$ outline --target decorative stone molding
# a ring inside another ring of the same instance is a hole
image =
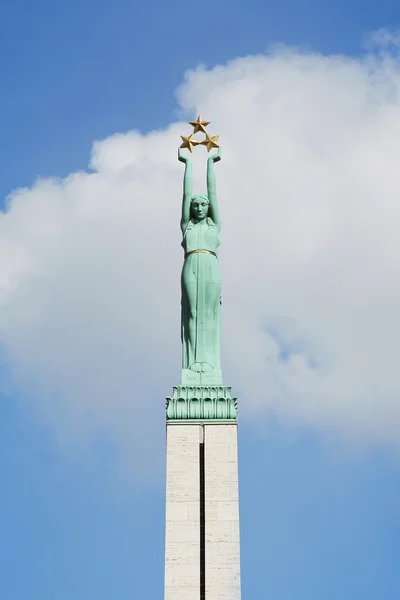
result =
[[[224,386],[177,386],[173,388],[173,393],[172,397],[167,397],[166,412],[167,410],[167,421],[180,420],[225,420],[236,421],[237,417],[237,399],[231,396],[231,388]]]

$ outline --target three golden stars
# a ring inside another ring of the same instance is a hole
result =
[[[208,153],[213,148],[219,148],[218,139],[219,135],[210,136],[207,132],[206,127],[211,123],[202,119],[202,118],[199,114],[197,120],[188,123],[193,127],[193,133],[188,136],[181,136],[182,140],[181,148],[188,148],[191,153],[194,147],[199,145],[203,145],[207,147]],[[194,136],[198,132],[205,133],[205,139],[201,141],[197,141]]]

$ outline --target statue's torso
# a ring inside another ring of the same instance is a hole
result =
[[[216,254],[219,244],[219,230],[212,222],[208,223],[206,220],[200,223],[190,222],[186,230],[183,238],[182,245],[186,253],[193,252],[191,251],[202,249],[208,250]]]

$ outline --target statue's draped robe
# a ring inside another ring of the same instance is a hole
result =
[[[203,365],[202,371],[220,370],[220,313],[221,277],[217,252],[219,244],[219,229],[209,217],[200,223],[190,221],[184,233],[182,244],[186,256],[183,267],[181,279],[182,301],[182,369],[191,369],[196,364],[194,370],[199,371],[199,365]],[[202,253],[186,254],[195,250],[207,250],[215,254]]]

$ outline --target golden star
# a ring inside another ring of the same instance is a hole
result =
[[[194,135],[193,133],[189,136],[181,136],[183,142],[180,147],[181,148],[188,148],[191,153],[193,150],[193,146],[196,146],[200,143],[194,139]]]
[[[193,134],[194,133],[201,132],[206,134],[206,127],[212,122],[208,122],[202,119],[203,118],[199,115],[196,121],[190,122],[188,123],[193,126],[194,130]]]
[[[206,146],[209,153],[212,148],[219,148],[218,140],[219,136],[220,135],[210,136],[206,133],[206,137],[200,144]]]

